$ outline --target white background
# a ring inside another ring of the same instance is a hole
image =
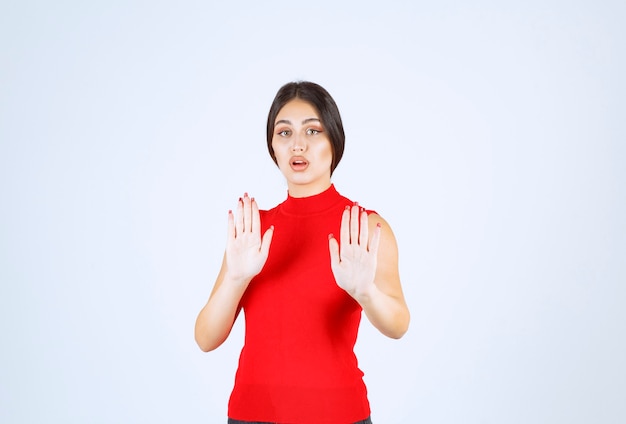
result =
[[[210,354],[201,353],[193,339],[194,320],[209,294],[223,254],[227,211],[246,190],[266,209],[285,199],[287,186],[265,150],[265,119],[275,92],[285,82],[306,78],[326,87],[340,106],[347,135],[346,153],[333,178],[339,192],[377,211],[391,223],[399,243],[403,284],[412,315],[411,329],[400,342],[384,338],[365,320],[357,347],[376,423],[622,423],[626,421],[626,256],[625,3],[620,1],[447,1],[331,2],[87,1],[25,1],[3,1],[0,9],[0,421],[6,423],[223,423],[242,338],[241,321],[225,344]]]

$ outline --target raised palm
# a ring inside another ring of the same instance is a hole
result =
[[[380,237],[380,229],[378,225],[370,241],[369,235],[368,218],[367,212],[363,210],[356,203],[351,208],[347,206],[342,215],[340,234],[340,243],[330,234],[329,239],[329,247],[331,259],[331,268],[338,286],[347,292],[356,299],[362,293],[368,290],[374,283],[377,264],[377,254]]]
[[[228,233],[226,251],[226,258],[228,273],[232,279],[246,283],[259,273],[266,262],[273,233],[273,226],[268,229],[261,238],[260,217],[258,206],[254,198],[250,198],[247,193],[238,201],[236,215],[229,211],[228,220]]]

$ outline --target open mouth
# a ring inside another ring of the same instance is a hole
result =
[[[291,159],[290,164],[293,170],[303,170],[308,166],[308,162],[303,158],[299,157],[295,157]]]

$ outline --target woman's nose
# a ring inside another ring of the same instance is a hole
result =
[[[302,137],[298,136],[294,136],[293,139],[292,147],[292,151],[297,152],[301,152],[305,150],[306,144]]]

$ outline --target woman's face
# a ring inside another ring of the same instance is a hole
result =
[[[331,167],[333,154],[331,144],[326,134],[318,113],[310,103],[296,98],[285,104],[276,117],[272,141],[272,146],[278,166],[287,180],[290,195],[294,197],[303,197],[320,193],[330,187]]]

